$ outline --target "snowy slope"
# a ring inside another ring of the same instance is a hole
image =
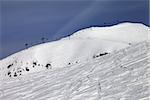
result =
[[[114,26],[108,27],[94,27],[86,29],[84,29],[75,33],[69,37],[64,38],[58,41],[51,42],[38,45],[27,49],[12,55],[0,61],[0,78],[9,77],[15,77],[28,73],[36,72],[47,69],[53,69],[65,67],[74,65],[78,63],[87,61],[92,59],[96,56],[100,55],[101,54],[110,53],[116,50],[118,50],[126,47],[130,44],[132,44],[140,42],[146,40],[148,40],[149,31],[149,27],[142,25],[144,24],[130,23],[122,23],[124,24],[119,24]]]
[[[145,41],[128,47],[128,48],[123,49],[105,56],[92,59],[88,61],[79,63],[71,66],[54,70],[47,70],[35,73],[29,74],[15,78],[0,80],[0,100],[149,100],[150,98],[150,90],[149,92],[150,84],[150,42]]]

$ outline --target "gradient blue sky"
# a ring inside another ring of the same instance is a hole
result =
[[[1,59],[9,55],[21,50],[25,48],[25,43],[28,43],[30,46],[33,45],[40,43],[42,37],[48,38],[47,42],[48,41],[52,41],[68,35],[80,29],[92,26],[104,26],[116,24],[120,22],[128,21],[133,22],[139,22],[149,26],[149,0],[37,0],[15,0],[0,0],[0,13],[1,11],[0,19],[1,17],[0,24],[1,22],[0,35],[1,39],[0,43],[1,47],[0,52],[0,59]]]

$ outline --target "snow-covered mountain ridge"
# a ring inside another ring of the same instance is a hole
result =
[[[106,27],[93,27],[79,31],[73,34],[71,37],[78,38],[95,38],[102,39],[106,40],[119,42],[126,43],[137,43],[145,40],[146,39],[150,39],[150,34],[148,32],[150,29],[150,28],[142,24],[138,23],[122,23],[117,25]]]
[[[99,56],[103,55],[119,50],[128,46],[132,44],[138,43],[142,41],[149,40],[149,27],[142,25],[144,24],[132,23],[124,23],[109,27],[94,27],[82,30],[77,32],[70,36],[57,41],[41,44],[27,49],[12,55],[0,61],[0,78],[9,77],[15,77],[29,73],[36,72],[47,69],[51,69],[62,68],[68,66],[70,66],[90,60],[96,57],[101,57]]]
[[[63,68],[52,70],[47,70],[29,74],[15,78],[7,79],[0,80],[0,100],[150,100],[150,93],[149,89],[150,83],[150,46],[150,42],[146,41],[136,44],[132,45],[127,48],[112,52],[111,54],[93,59],[87,61]]]

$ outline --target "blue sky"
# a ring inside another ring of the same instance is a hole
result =
[[[52,41],[71,34],[76,31],[81,29],[84,28],[92,26],[104,26],[116,24],[120,22],[130,21],[131,22],[139,22],[149,26],[149,0],[37,0],[19,0],[5,0],[1,0],[0,3],[0,14],[1,21],[0,19],[1,26],[0,37],[0,43],[1,47],[0,52],[0,59],[1,59],[9,55],[24,49],[25,47],[24,43],[28,43],[31,46],[36,44],[41,43],[41,38],[44,37],[49,39],[45,41]]]

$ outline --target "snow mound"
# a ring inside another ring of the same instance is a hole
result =
[[[93,27],[79,31],[70,36],[57,41],[41,44],[27,49],[19,52],[8,57],[0,61],[0,78],[9,77],[15,77],[29,73],[36,72],[43,70],[50,69],[54,69],[66,67],[74,65],[78,63],[84,62],[110,53],[121,49],[133,44],[136,43],[147,40],[149,40],[149,27],[142,25],[144,24],[130,23],[123,23],[114,26],[108,27]]]

